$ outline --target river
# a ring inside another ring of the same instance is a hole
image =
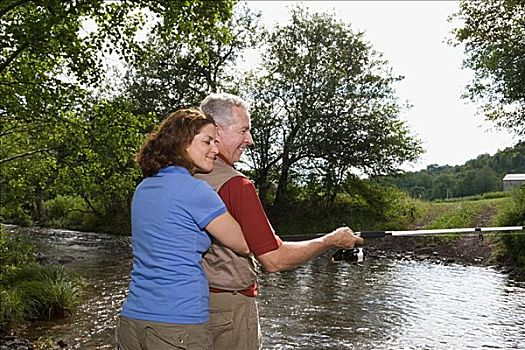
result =
[[[511,280],[508,276],[493,268],[456,265],[445,265],[421,261],[377,259],[358,264],[331,261],[330,254],[326,254],[293,271],[270,274],[263,273],[260,278],[261,290],[259,301],[264,349],[499,349],[525,349],[525,283]],[[8,231],[16,231],[29,236],[49,258],[60,261],[83,276],[88,284],[83,303],[73,315],[57,322],[39,322],[24,330],[22,335],[34,340],[42,336],[65,340],[70,349],[115,349],[114,324],[127,290],[131,265],[130,237],[70,231],[7,226]]]

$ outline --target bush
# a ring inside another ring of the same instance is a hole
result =
[[[2,282],[4,274],[8,271],[35,261],[34,254],[36,250],[35,246],[29,242],[27,238],[17,235],[10,234],[2,227],[0,227],[0,282]]]
[[[125,235],[129,236],[131,232],[131,214],[130,210],[131,205],[126,203],[114,203],[113,205],[105,210],[105,214],[101,217],[97,219],[96,225],[93,230],[97,232],[105,232],[118,235]]]
[[[58,196],[53,199],[46,201],[44,205],[46,220],[46,226],[55,228],[80,229],[89,230],[94,226],[95,216],[89,209],[82,198],[77,196]]]
[[[502,226],[525,226],[525,185],[513,190],[511,199],[500,211],[496,219],[497,225]],[[510,260],[510,264],[515,264],[521,271],[525,272],[525,235],[521,234],[522,235],[500,235],[498,241],[498,247],[499,249],[495,259],[501,261],[508,259]]]
[[[114,234],[125,235],[129,235],[131,231],[130,222],[130,205],[127,203],[112,203],[109,207],[105,208],[97,207],[98,215],[92,211],[81,197],[75,196],[58,196],[53,199],[46,201],[44,205],[46,216],[45,226],[56,228],[60,228],[83,231],[108,232]],[[99,206],[95,202],[94,206]]]
[[[2,203],[2,205],[0,208],[0,220],[3,222],[7,222],[21,226],[26,227],[31,226],[32,222],[31,216],[28,211],[23,209],[21,205],[9,205],[6,203]]]
[[[332,204],[327,206],[322,201],[313,199],[312,197],[300,196],[290,199],[286,208],[280,208],[279,213],[271,213],[271,220],[278,233],[282,235],[299,234],[311,234],[328,232],[342,225],[347,225],[355,231],[404,229],[426,210],[426,206],[420,201],[409,197],[406,193],[395,188],[374,184],[361,180],[355,180],[347,187],[345,192],[339,193]]]
[[[497,223],[502,226],[525,225],[525,184],[511,192],[511,199],[502,209],[499,213],[497,219]]]

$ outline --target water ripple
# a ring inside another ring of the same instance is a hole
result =
[[[327,253],[304,266],[288,272],[261,275],[261,293],[259,301],[264,349],[376,349],[380,350],[409,349],[525,349],[525,283],[510,280],[507,276],[491,268],[454,265],[442,265],[423,262],[380,260],[368,261],[363,264],[332,263]],[[115,348],[114,325],[127,291],[131,261],[129,238],[93,233],[30,228],[21,230],[36,242],[48,256],[59,259],[83,275],[89,283],[83,304],[74,315],[58,322],[41,322],[26,331],[26,335],[35,339],[46,335],[65,340],[71,349],[111,349]]]

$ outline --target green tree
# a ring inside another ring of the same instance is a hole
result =
[[[488,168],[483,168],[479,169],[470,169],[463,172],[458,177],[457,188],[457,197],[463,197],[482,193],[491,192],[497,190],[501,181],[494,173],[494,171]]]
[[[430,197],[427,199],[446,198],[453,197],[454,195],[453,190],[452,192],[453,186],[453,177],[448,174],[440,174],[433,178],[432,183],[432,187]]]
[[[150,30],[160,36],[172,35],[179,40],[190,37],[192,41],[197,42],[216,30],[221,30],[220,23],[230,18],[234,1],[225,0],[210,2],[202,0],[186,1],[152,0],[126,0],[109,2],[102,0],[79,0],[65,1],[57,0],[27,1],[7,0],[0,5],[0,17],[2,45],[0,68],[0,73],[5,74],[12,73],[26,60],[32,63],[45,63],[48,70],[59,66],[83,81],[101,77],[103,61],[100,51],[114,51],[125,58],[131,58],[134,51],[141,49],[141,43],[136,34],[150,26]],[[21,77],[13,77],[22,83]]]
[[[493,155],[483,154],[474,159],[469,160],[465,164],[456,166],[439,166],[435,164],[429,165],[426,169],[415,172],[409,172],[393,176],[384,176],[374,177],[373,181],[378,183],[394,185],[409,192],[413,196],[431,200],[473,195],[502,190],[503,185],[502,180],[506,173],[525,173],[525,143],[521,142],[513,146],[500,151]]]
[[[459,12],[455,15],[463,21],[463,26],[454,30],[456,41],[464,44],[466,57],[463,64],[474,71],[474,80],[468,87],[466,97],[481,104],[484,115],[498,125],[512,130],[521,136],[525,135],[525,2],[521,0],[489,0],[485,1],[467,0],[461,0]]]
[[[262,70],[253,73],[250,85],[246,93],[253,102],[254,135],[256,143],[251,154],[253,167],[260,183],[277,167],[278,178],[274,206],[278,207],[286,202],[287,186],[296,175],[317,174],[323,184],[326,200],[333,200],[343,181],[352,169],[371,174],[393,172],[402,162],[414,160],[421,151],[418,141],[409,135],[405,124],[399,118],[401,107],[396,99],[392,85],[402,78],[393,76],[386,62],[365,40],[362,33],[354,33],[349,26],[326,14],[310,14],[300,7],[292,10],[290,24],[278,26],[267,35],[267,49],[263,56]]]
[[[136,33],[144,28],[146,15],[155,16],[152,32],[161,37],[170,36],[175,39],[184,37],[187,42],[202,42],[207,35],[222,30],[220,23],[230,17],[233,3],[229,1],[208,2],[204,1],[181,2],[165,1],[130,1],[108,2],[101,0],[78,0],[74,1],[48,0],[37,2],[11,0],[0,4],[0,101],[0,114],[3,122],[0,131],[0,137],[19,132],[47,133],[46,127],[52,127],[61,121],[60,116],[71,110],[79,109],[84,94],[83,89],[88,85],[94,87],[106,73],[102,52],[114,52],[122,57],[130,59],[136,57],[132,53],[146,50],[136,38]],[[19,153],[6,155],[0,160],[4,162],[23,156],[29,156],[48,149],[37,144],[29,149],[21,149]]]
[[[98,218],[100,222],[117,217],[120,212],[126,213],[134,188],[141,176],[139,171],[134,166],[133,157],[144,138],[145,132],[153,128],[154,119],[135,115],[131,111],[132,106],[128,101],[116,98],[112,100],[94,100],[84,112],[71,116],[75,123],[70,128],[66,129],[64,135],[60,140],[62,147],[57,151],[50,152],[59,165],[53,186],[60,195],[77,195],[84,199],[89,208]]]
[[[139,114],[152,113],[160,117],[177,108],[198,105],[208,93],[220,91],[229,91],[237,94],[240,79],[236,67],[240,58],[246,49],[254,47],[257,43],[257,35],[260,30],[258,21],[259,15],[254,13],[245,5],[240,4],[235,7],[233,17],[224,22],[222,30],[208,36],[197,42],[179,40],[172,35],[164,36],[155,35],[149,38],[144,50],[138,54],[125,79],[125,90],[124,95],[135,104],[135,112]]]
[[[110,2],[101,0],[44,0],[40,1],[4,1],[0,3],[0,131],[0,162],[3,217],[9,205],[13,211],[35,209],[37,219],[43,201],[56,195],[73,193],[82,197],[93,212],[101,216],[108,215],[107,209],[128,194],[138,175],[131,165],[131,158],[143,134],[151,129],[151,122],[156,120],[150,115],[134,115],[130,105],[115,96],[115,82],[111,81],[110,90],[103,86],[108,73],[106,59],[112,54],[122,59],[124,63],[133,64],[137,58],[147,53],[147,44],[138,39],[139,31],[148,31],[159,37],[168,37],[196,45],[221,32],[220,38],[227,38],[223,24],[231,15],[234,1],[153,1],[147,0]]]

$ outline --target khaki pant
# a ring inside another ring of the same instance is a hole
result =
[[[211,349],[212,334],[208,323],[194,325],[184,324],[174,324],[132,319],[124,317],[120,317],[116,331],[118,350],[199,350],[207,350]]]
[[[239,293],[224,292],[220,293],[210,293],[210,323],[213,335],[213,350],[257,350],[261,349],[261,337],[257,305],[255,297],[248,297]]]

